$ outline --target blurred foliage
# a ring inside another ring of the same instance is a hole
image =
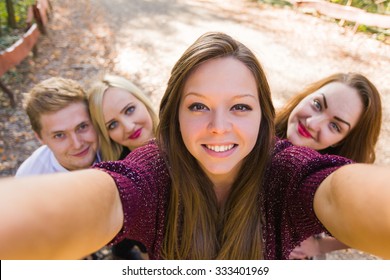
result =
[[[326,0],[329,2],[341,5],[346,6],[346,5],[358,8],[370,13],[382,14],[390,16],[390,0]],[[359,25],[357,29],[358,32],[363,32],[372,34],[375,38],[386,43],[390,43],[390,38],[389,40],[390,33],[390,29],[386,29],[374,27],[363,25]],[[258,2],[280,7],[293,7],[292,1],[286,0],[252,0]],[[353,22],[343,21],[343,25],[348,26],[354,29],[355,23]],[[335,20],[336,22],[340,22],[340,20]]]
[[[290,2],[286,0],[253,0],[255,1],[271,5],[275,6],[279,6],[283,7],[284,6],[288,6],[292,7],[294,5],[290,3],[292,2]]]
[[[11,45],[18,40],[21,34],[23,34],[26,28],[26,24],[27,12],[28,6],[34,4],[35,0],[12,0],[15,14],[15,18],[17,26],[17,29],[8,27],[8,17],[6,5],[6,1],[1,0],[0,3],[0,50],[4,49]]]
[[[389,14],[390,16],[390,0],[334,0],[328,0],[328,2],[339,4],[344,6],[347,5],[361,9],[371,13],[385,14]],[[291,1],[285,0],[255,0],[255,1],[276,6],[288,6],[292,7],[293,5]]]
[[[371,13],[386,14],[390,14],[390,0],[352,0],[350,6],[359,8]],[[349,0],[330,0],[330,2],[342,5],[347,5],[347,3],[351,1]]]

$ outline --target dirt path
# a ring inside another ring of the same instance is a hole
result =
[[[263,65],[268,76],[276,106],[280,106],[287,99],[307,84],[325,76],[337,72],[360,72],[370,78],[381,92],[384,106],[384,116],[380,142],[377,147],[377,164],[390,163],[390,124],[390,47],[364,34],[353,34],[350,30],[340,27],[329,19],[319,18],[288,8],[276,8],[242,0],[225,1],[221,0],[162,0],[156,1],[134,0],[130,1],[116,0],[88,0],[72,1],[72,6],[66,0],[52,0],[54,11],[49,28],[49,36],[40,39],[37,59],[28,59],[6,76],[7,82],[17,95],[19,106],[15,109],[9,108],[8,100],[0,92],[0,176],[13,175],[18,167],[39,145],[32,134],[28,120],[20,105],[22,93],[28,90],[35,83],[51,76],[57,75],[78,80],[87,86],[91,81],[104,72],[111,72],[123,75],[131,79],[149,94],[157,109],[172,67],[181,54],[197,37],[208,31],[220,31],[225,32],[245,43],[255,51]],[[372,258],[354,251],[334,256],[334,258]]]
[[[390,47],[364,34],[353,34],[350,30],[340,27],[330,20],[307,15],[292,9],[273,8],[248,1],[236,0],[231,1],[217,0],[193,1],[189,0],[133,1],[127,5],[123,5],[121,0],[90,0],[94,4],[103,6],[107,17],[107,23],[114,32],[111,40],[117,55],[114,63],[116,72],[124,73],[150,92],[156,107],[162,95],[172,66],[182,53],[198,36],[208,31],[222,31],[232,35],[250,46],[257,54],[267,73],[273,93],[275,103],[277,107],[307,84],[325,76],[337,72],[360,72],[370,78],[379,89],[383,97],[384,111],[383,129],[378,147],[377,163],[390,163],[390,146],[386,144],[390,137]]]

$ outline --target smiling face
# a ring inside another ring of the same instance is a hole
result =
[[[41,128],[40,135],[36,135],[41,142],[49,147],[54,154],[59,163],[65,168],[69,170],[76,170],[90,167],[93,163],[95,159],[98,147],[98,141],[96,132],[91,122],[87,107],[83,102],[79,102],[70,105],[54,113],[50,113],[42,114],[40,118]]]
[[[152,119],[145,105],[128,91],[120,88],[111,87],[106,90],[103,99],[103,112],[105,124],[107,130],[110,138],[115,142],[132,150],[140,146],[153,137],[153,124]]]
[[[304,98],[294,109],[291,113],[288,120],[287,137],[294,145],[302,146],[306,146],[316,150],[322,150],[338,143],[343,140],[356,125],[363,111],[363,103],[356,89],[339,82],[333,82],[326,85]]]
[[[256,84],[254,77],[248,68],[240,61],[230,57],[213,59],[202,64],[188,77],[184,86],[179,111],[179,117],[180,129],[184,143],[189,152],[194,156],[204,171],[213,182],[220,181],[221,177],[225,180],[234,180],[239,170],[242,160],[252,151],[257,139],[261,118],[261,112]]]

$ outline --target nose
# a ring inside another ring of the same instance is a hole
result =
[[[232,125],[227,114],[224,113],[219,111],[220,112],[214,112],[211,116],[211,118],[208,127],[209,131],[215,134],[222,134],[230,130],[232,126]]]
[[[308,129],[315,131],[319,131],[324,123],[326,122],[326,118],[322,116],[318,115],[317,116],[313,116],[309,118],[306,119],[306,125]]]
[[[135,127],[135,123],[131,121],[127,120],[123,120],[125,121],[122,121],[122,124],[124,128],[124,130],[126,133],[131,132],[133,131]]]
[[[83,142],[80,136],[76,134],[71,134],[73,135],[70,135],[72,146],[76,149],[78,149],[82,147],[82,142]]]

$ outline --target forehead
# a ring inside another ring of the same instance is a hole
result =
[[[43,114],[41,115],[40,120],[42,128],[42,132],[50,133],[56,131],[63,131],[72,130],[77,127],[80,123],[85,122],[89,122],[90,120],[87,105],[83,102],[79,102],[71,104],[64,108],[56,112]]]
[[[127,90],[119,88],[113,87],[109,87],[104,94],[103,99],[103,111],[107,111],[107,113],[113,109],[120,110],[126,105],[131,102],[141,102],[140,100],[135,97],[132,93]]]
[[[220,97],[226,96],[230,94],[246,94],[255,95],[258,99],[257,84],[253,74],[244,63],[233,57],[225,57],[223,58],[217,58],[205,62],[196,68],[190,75],[185,83],[184,87],[183,94],[192,93],[203,93],[208,95],[214,93]]]
[[[316,91],[309,95],[309,96],[316,95],[325,95],[327,99],[331,98],[337,100],[352,98],[359,97],[357,89],[354,88],[348,85],[344,84],[340,82],[332,82],[323,86]]]

